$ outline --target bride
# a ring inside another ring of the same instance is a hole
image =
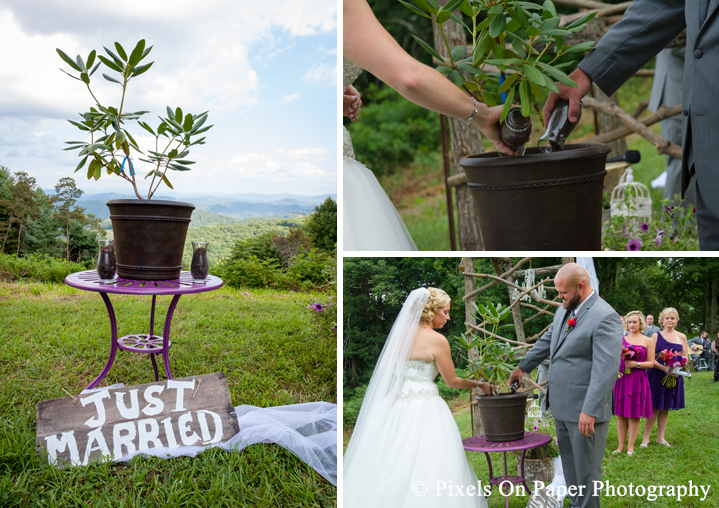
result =
[[[464,93],[440,73],[419,62],[406,53],[378,21],[365,0],[343,0],[343,91],[358,77],[364,68],[409,100],[423,107],[448,116],[465,119],[473,124],[492,141],[499,151],[512,153],[499,139],[498,125],[502,106],[491,108]],[[410,235],[396,210],[371,171],[356,160],[348,131],[343,126],[343,244],[344,250],[417,250]],[[349,115],[351,119],[356,120],[356,111]]]
[[[447,385],[456,388],[479,388],[487,394],[490,388],[487,383],[458,378],[455,373],[447,339],[432,328],[442,328],[449,319],[450,299],[443,290],[432,288],[420,288],[411,292],[393,326],[378,360],[363,401],[355,428],[344,456],[343,477],[345,507],[379,508],[464,507],[486,508],[486,501],[477,490],[477,478],[464,452],[459,431],[447,405],[439,395],[433,380],[439,372]]]

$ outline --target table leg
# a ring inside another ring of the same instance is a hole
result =
[[[522,455],[520,461],[520,472],[522,479],[523,484],[528,494],[531,495],[531,491],[528,486],[526,482],[524,467],[524,462],[525,458],[526,450],[522,450]]]
[[[104,379],[109,372],[112,365],[113,365],[117,349],[117,342],[118,338],[117,333],[117,325],[114,310],[110,300],[106,293],[100,293],[106,306],[109,315],[111,327],[111,350],[109,358],[103,370],[85,389],[93,389]]]
[[[178,294],[174,296],[172,301],[168,309],[166,317],[163,335],[163,359],[166,372],[168,379],[173,379],[170,366],[169,355],[170,333],[170,329],[172,317],[177,304],[179,301],[181,295]]]
[[[150,330],[149,335],[151,340],[154,336],[154,323],[156,300],[156,295],[153,295],[152,298],[151,317],[150,326]],[[159,381],[159,374],[157,365],[156,360],[156,353],[151,353],[150,356],[154,371],[155,377],[155,382]]]
[[[493,488],[493,484],[491,482],[494,477],[493,476],[493,472],[491,460],[488,452],[484,452],[488,463],[489,474],[490,488],[491,489]]]
[[[505,478],[509,477],[508,476],[507,460],[506,455],[506,451],[503,453],[504,459]],[[508,504],[509,495],[505,496],[505,508],[508,508]],[[501,483],[499,486],[500,494],[501,492]]]

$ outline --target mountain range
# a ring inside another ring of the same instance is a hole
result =
[[[168,195],[155,195],[152,199],[159,200],[184,201],[193,203],[197,210],[238,218],[261,217],[279,217],[308,215],[313,212],[315,206],[321,204],[328,196],[337,201],[337,194],[328,194],[309,196],[290,194],[267,194],[248,193],[240,194],[212,196],[208,195],[194,196],[178,194]],[[78,200],[77,204],[96,216],[104,220],[109,217],[109,210],[106,205],[107,201],[113,199],[135,199],[134,195],[117,193],[104,193],[92,194],[86,193]],[[48,189],[48,194],[55,193]]]

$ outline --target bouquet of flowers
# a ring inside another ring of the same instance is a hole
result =
[[[687,359],[677,352],[676,352],[665,349],[659,353],[658,357],[663,361],[665,365],[669,367],[673,370],[684,367],[686,365]],[[676,384],[676,378],[667,374],[666,374],[662,381],[662,384],[669,389],[673,389]]]
[[[625,362],[628,360],[633,360],[638,353],[638,348],[633,345],[628,345],[623,347],[622,352],[622,358]],[[624,374],[630,374],[631,369],[625,365],[625,369]]]

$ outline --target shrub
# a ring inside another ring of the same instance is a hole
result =
[[[27,280],[50,283],[63,283],[66,276],[75,272],[86,270],[86,266],[45,255],[37,254],[31,254],[26,257],[17,258],[11,255],[0,253],[0,280],[8,281],[21,280]]]
[[[334,250],[337,242],[337,203],[329,196],[321,205],[315,206],[314,211],[305,221],[304,228],[311,239],[314,246],[320,249],[330,251]]]
[[[357,420],[362,402],[368,385],[360,385],[355,389],[353,394],[349,398],[345,398],[342,405],[343,407],[343,421],[344,425],[354,425]]]

